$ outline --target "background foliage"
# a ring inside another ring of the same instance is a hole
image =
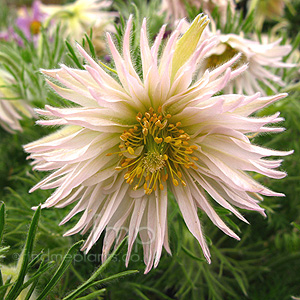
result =
[[[300,128],[300,91],[298,70],[294,69],[284,74],[286,85],[281,91],[289,91],[289,97],[259,112],[259,115],[268,115],[280,111],[285,120],[286,131],[278,135],[262,135],[254,138],[253,142],[261,145],[280,150],[294,149],[294,154],[286,158],[281,168],[289,173],[287,177],[278,181],[254,175],[257,179],[270,188],[285,193],[286,198],[265,197],[262,205],[266,210],[268,218],[246,211],[242,212],[250,222],[250,226],[237,220],[224,209],[216,208],[226,221],[242,237],[240,242],[231,239],[218,230],[206,217],[199,212],[210,246],[213,263],[209,266],[203,258],[201,248],[185,226],[176,203],[170,194],[169,209],[169,232],[172,257],[164,251],[158,268],[145,275],[141,245],[137,241],[127,270],[124,265],[125,246],[119,250],[106,265],[101,267],[100,255],[102,246],[101,238],[87,256],[77,250],[82,238],[78,235],[67,237],[61,237],[76,220],[70,222],[62,228],[57,226],[70,209],[60,209],[38,210],[35,214],[31,208],[40,204],[50,195],[49,191],[39,190],[29,195],[28,190],[42,178],[43,174],[32,171],[21,146],[55,130],[34,125],[34,120],[27,119],[22,122],[23,132],[18,132],[12,135],[0,128],[0,200],[6,204],[1,206],[2,218],[3,238],[0,252],[2,265],[16,266],[25,244],[25,249],[31,256],[24,269],[23,279],[11,280],[11,289],[18,285],[16,289],[22,286],[26,273],[32,278],[37,275],[38,280],[32,281],[35,285],[35,296],[41,295],[39,299],[76,299],[66,295],[72,295],[78,299],[178,299],[259,300],[264,299],[285,300],[300,294],[300,197],[299,172],[300,150],[299,142]],[[39,72],[39,68],[57,68],[60,62],[76,68],[84,63],[71,45],[61,39],[59,26],[51,42],[45,31],[40,52],[24,39],[25,47],[18,47],[13,42],[9,43],[0,42],[0,63],[17,79],[15,88],[22,99],[27,99],[39,108],[48,103],[55,105],[69,105],[48,88]],[[121,41],[125,20],[131,12],[135,14],[135,27],[139,27],[144,16],[148,17],[150,21],[149,37],[154,36],[158,29],[164,22],[163,16],[156,14],[158,1],[148,1],[136,0],[129,3],[122,1],[114,1],[115,8],[122,12],[122,17],[117,26],[117,41]],[[299,48],[299,19],[287,9],[286,14],[287,25],[282,31],[285,38],[292,38],[295,48]],[[8,7],[2,2],[0,13],[0,29],[11,21],[11,13]],[[132,40],[133,50],[132,54],[138,53],[138,35],[133,34]],[[87,37],[84,43],[93,55],[94,51]],[[28,267],[33,256],[40,253],[40,257]],[[300,1],[292,1],[295,9],[299,11]],[[271,21],[265,24],[264,30],[267,31],[273,25]],[[53,283],[47,293],[43,292],[49,282]],[[82,291],[80,298],[70,292],[74,291]],[[245,1],[241,1],[240,8],[246,8]],[[240,23],[231,25],[237,30]],[[69,252],[73,253],[71,257],[64,256]],[[6,283],[2,282],[1,292]],[[57,270],[62,271],[57,276]]]

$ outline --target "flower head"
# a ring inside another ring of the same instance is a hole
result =
[[[247,3],[249,4],[249,9],[250,11],[255,10],[255,18],[256,28],[261,29],[264,23],[265,19],[272,20],[281,19],[279,18],[283,16],[286,3],[290,3],[290,0],[251,0]]]
[[[249,117],[253,112],[285,96],[261,97],[257,94],[249,96],[234,94],[213,96],[227,85],[229,81],[242,73],[247,67],[229,68],[239,59],[239,55],[211,71],[207,70],[199,80],[193,80],[197,64],[214,45],[214,39],[208,39],[199,44],[200,35],[208,22],[207,17],[198,16],[184,35],[180,37],[182,21],[172,34],[163,49],[162,54],[158,55],[165,29],[163,25],[151,48],[146,35],[146,21],[144,20],[140,34],[140,50],[142,66],[142,75],[138,75],[130,55],[130,32],[133,18],[129,18],[124,36],[122,53],[117,50],[111,36],[107,34],[107,40],[115,65],[115,75],[111,75],[78,45],[78,50],[88,63],[83,70],[72,69],[62,65],[60,69],[42,71],[49,77],[59,82],[48,81],[54,90],[63,97],[77,104],[77,107],[59,108],[48,106],[37,112],[48,119],[37,121],[43,125],[63,125],[62,130],[25,146],[25,150],[29,152],[35,169],[54,172],[31,189],[56,189],[41,207],[63,207],[75,202],[77,203],[61,224],[65,223],[77,213],[83,212],[79,221],[66,235],[91,230],[83,249],[89,251],[106,227],[103,249],[104,260],[115,240],[117,245],[128,233],[128,249],[126,265],[128,264],[133,244],[138,235],[143,243],[146,272],[159,263],[163,245],[169,253],[167,224],[168,188],[173,192],[187,226],[199,242],[208,261],[210,256],[197,213],[198,206],[204,211],[216,226],[232,237],[240,239],[221,219],[210,204],[207,194],[242,220],[247,221],[235,207],[258,211],[264,215],[264,211],[259,205],[260,195],[279,196],[283,194],[271,191],[252,179],[246,172],[253,171],[274,178],[282,178],[287,174],[273,169],[280,165],[281,160],[270,161],[263,158],[274,155],[281,156],[291,153],[271,150],[252,145],[247,135],[262,132],[277,132],[283,129],[265,126],[281,120],[278,114],[262,118]]]
[[[188,14],[186,10],[186,6],[187,4],[199,10],[201,8],[205,14],[211,14],[216,7],[217,7],[219,13],[221,18],[222,23],[226,22],[227,9],[228,5],[233,13],[235,9],[235,5],[233,0],[186,0],[188,1],[180,0],[162,0],[162,9],[167,12],[168,17],[174,20],[177,20],[186,17]]]
[[[46,17],[46,14],[42,13],[41,8],[41,1],[35,0],[32,5],[32,8],[28,9],[26,6],[21,8],[17,11],[18,16],[15,22],[16,26],[22,31],[27,40],[32,41],[35,43],[38,41],[43,23]],[[0,32],[0,40],[2,39],[6,41],[12,40],[17,42],[20,46],[24,46],[24,41],[14,29],[13,27],[9,27],[7,30]]]
[[[30,40],[34,37],[38,35],[40,33],[42,24],[45,19],[46,15],[41,10],[41,2],[37,0],[33,2],[31,13],[29,12],[27,8],[23,8],[19,10],[19,16],[16,21],[16,25],[21,29],[28,40]]]
[[[16,98],[20,98],[13,89],[12,87],[15,82],[14,78],[6,71],[0,69],[0,124],[3,128],[9,132],[13,132],[15,130],[22,131],[22,128],[19,122],[22,118],[22,114],[27,117],[32,117],[34,114],[33,110],[29,104],[24,100],[20,100]]]
[[[53,21],[60,23],[65,30],[65,35],[70,37],[74,40],[79,41],[84,35],[91,27],[99,28],[104,26],[111,22],[117,14],[102,9],[108,8],[111,4],[111,0],[104,0],[99,2],[98,0],[77,0],[73,3],[62,5],[42,5],[42,11],[48,14],[48,22]]]
[[[268,42],[262,43],[258,41],[248,39],[243,37],[243,34],[223,34],[220,32],[215,33],[206,31],[207,36],[215,36],[217,40],[216,46],[206,53],[206,56],[202,64],[202,72],[207,69],[212,69],[222,64],[231,59],[239,53],[242,55],[236,63],[231,66],[233,69],[248,63],[248,69],[240,76],[236,78],[229,84],[225,87],[226,92],[232,93],[235,88],[238,93],[246,93],[249,95],[253,94],[258,91],[263,95],[265,95],[265,89],[262,88],[261,84],[269,87],[272,91],[277,92],[276,88],[273,83],[283,87],[285,84],[282,80],[280,75],[276,75],[274,70],[284,68],[290,68],[295,66],[295,64],[287,63],[283,61],[284,56],[288,55],[292,49],[291,45],[280,45],[281,39],[277,39],[275,42],[269,43]]]

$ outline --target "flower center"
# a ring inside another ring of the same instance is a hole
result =
[[[116,170],[126,170],[124,178],[128,184],[134,184],[133,190],[143,187],[146,194],[150,194],[158,188],[163,189],[163,184],[169,177],[175,186],[180,184],[187,185],[182,178],[181,167],[189,168],[192,167],[196,169],[197,167],[193,161],[197,161],[199,159],[192,155],[197,146],[189,144],[190,136],[180,128],[181,122],[174,124],[170,122],[171,115],[162,113],[161,107],[159,107],[156,113],[152,107],[143,114],[139,112],[136,117],[137,124],[128,130],[126,130],[120,135],[121,142],[119,146],[120,152],[107,154],[108,156],[114,154],[119,154],[120,160]]]
[[[227,44],[226,43],[226,48],[224,52],[221,54],[214,54],[207,58],[206,61],[206,69],[213,69],[223,64],[231,59],[240,52]],[[247,62],[246,56],[242,52],[242,54],[239,60],[232,65],[231,68],[233,70],[241,66]]]
[[[30,30],[33,35],[36,35],[40,33],[41,27],[41,22],[37,21],[38,20],[33,20],[30,25]]]

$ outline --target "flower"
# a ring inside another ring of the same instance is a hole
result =
[[[229,60],[239,53],[241,53],[241,58],[231,67],[234,68],[248,63],[248,69],[240,76],[231,81],[225,88],[225,92],[232,93],[235,88],[237,93],[241,93],[245,92],[249,95],[253,94],[258,91],[263,95],[266,95],[265,89],[262,88],[261,84],[266,86],[276,93],[278,89],[272,84],[275,83],[280,86],[284,86],[285,84],[282,80],[280,75],[276,75],[274,70],[284,68],[290,68],[295,66],[295,64],[283,62],[283,57],[289,54],[292,49],[291,45],[280,45],[282,39],[278,39],[274,42],[270,43],[261,43],[258,41],[245,38],[242,32],[240,35],[234,34],[223,34],[219,31],[215,32],[207,30],[206,33],[209,36],[217,36],[217,41],[216,46],[211,49],[206,55],[203,61],[200,73],[209,68],[212,69]]]
[[[208,39],[199,44],[201,34],[208,22],[207,17],[198,16],[184,35],[179,38],[183,22],[179,23],[177,28],[171,35],[159,57],[158,55],[166,26],[162,26],[151,48],[146,35],[146,21],[144,20],[140,33],[140,51],[142,66],[142,75],[138,75],[130,56],[130,32],[133,18],[129,18],[124,36],[122,53],[118,52],[111,36],[107,33],[107,40],[115,65],[114,75],[110,75],[104,66],[97,63],[78,45],[78,50],[88,63],[83,70],[76,70],[63,65],[57,70],[43,70],[44,74],[53,79],[47,83],[61,96],[78,105],[74,107],[60,108],[47,105],[44,110],[36,110],[47,119],[37,121],[42,125],[52,126],[56,125],[63,126],[59,131],[25,146],[35,170],[53,172],[31,189],[56,189],[41,207],[64,207],[72,203],[77,203],[61,223],[65,223],[78,213],[83,212],[79,222],[64,235],[70,235],[91,230],[82,250],[89,251],[106,227],[102,257],[104,261],[114,241],[118,244],[128,233],[127,266],[134,241],[139,234],[144,250],[145,272],[158,265],[163,247],[169,252],[167,224],[168,188],[173,192],[187,226],[199,242],[206,258],[210,263],[210,256],[197,213],[198,207],[206,213],[215,225],[231,237],[240,239],[221,219],[211,205],[206,193],[222,206],[229,210],[243,221],[248,222],[235,207],[258,211],[264,215],[264,211],[259,205],[260,195],[273,196],[283,196],[268,189],[252,179],[246,172],[252,171],[274,178],[283,178],[285,173],[274,169],[280,165],[281,160],[267,160],[262,157],[282,156],[292,153],[267,149],[251,144],[248,134],[264,132],[279,132],[283,129],[265,125],[282,121],[278,114],[262,118],[248,117],[255,111],[287,95],[283,94],[269,97],[260,97],[259,93],[249,96],[234,94],[213,96],[248,67],[244,65],[233,70],[229,68],[239,59],[238,55],[212,71],[206,70],[201,78],[195,81],[193,76],[198,62],[214,46],[214,39]],[[57,80],[59,85],[52,81]]]
[[[84,35],[91,27],[100,28],[112,22],[117,13],[107,11],[103,11],[103,9],[108,8],[111,4],[111,0],[104,0],[100,2],[97,0],[78,0],[73,3],[62,5],[42,5],[41,7],[42,11],[48,14],[47,22],[50,24],[51,21],[59,22],[65,30],[65,36],[68,36],[75,40],[79,41]]]
[[[284,13],[285,5],[291,2],[288,0],[250,0],[248,4],[249,4],[249,11],[255,10],[255,22],[256,26],[260,31],[264,23],[265,19],[272,20],[280,20],[280,17],[282,17]]]
[[[235,5],[233,0],[186,0],[188,1],[180,0],[162,0],[162,10],[167,12],[167,16],[171,19],[176,20],[186,17],[188,14],[186,10],[186,4],[190,5],[198,10],[201,8],[205,14],[211,14],[217,6],[223,25],[226,21],[227,11],[228,4],[233,14],[235,9]]]
[[[18,12],[19,16],[16,21],[16,25],[21,29],[28,40],[30,40],[38,36],[41,30],[41,28],[42,24],[45,19],[46,15],[41,10],[41,5],[42,5],[40,1],[37,0],[33,2],[31,15],[28,11],[27,8],[23,8]]]
[[[42,2],[35,0],[32,5],[30,12],[26,7],[22,7],[22,8],[18,10],[18,16],[15,22],[16,26],[22,31],[24,35],[29,41],[33,41],[36,44],[40,35],[42,25],[45,19],[46,15],[42,13],[40,7]],[[24,45],[23,39],[19,35],[13,28],[14,27],[9,27],[7,30],[0,32],[0,40],[8,41],[13,40],[17,42],[20,46]]]
[[[18,100],[19,96],[15,91],[13,91],[12,87],[15,81],[11,74],[4,70],[0,70],[0,124],[3,128],[9,132],[13,133],[14,130],[22,131],[22,128],[19,122],[22,118],[20,114],[30,118],[34,116],[34,112],[30,105],[24,100]]]

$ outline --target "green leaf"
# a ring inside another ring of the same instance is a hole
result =
[[[95,300],[96,298],[97,297],[103,295],[106,291],[105,287],[104,289],[102,289],[98,291],[91,293],[89,295],[78,298],[76,299],[79,300]]]
[[[126,276],[138,273],[138,270],[129,270],[127,271],[121,272],[108,277],[100,280],[99,281],[91,282],[83,287],[79,290],[80,289],[75,290],[77,291],[76,294],[72,295],[72,297],[71,298],[67,298],[70,296],[68,296],[62,300],[70,299],[69,300],[77,299],[77,296],[84,292],[86,290],[90,288],[98,285],[105,284],[109,282],[120,278]]]
[[[32,254],[34,240],[36,233],[40,216],[41,210],[40,206],[39,206],[36,211],[32,219],[32,220],[28,233],[23,255],[22,254],[22,259],[21,263],[19,260],[18,265],[19,263],[21,264],[20,269],[17,280],[9,292],[6,298],[6,300],[12,300],[16,298],[19,294],[21,290],[21,286],[23,285],[24,279],[28,269],[28,264]]]
[[[107,259],[94,273],[91,277],[74,291],[63,299],[64,300],[69,300],[73,299],[84,291],[88,288],[94,285],[93,282],[107,267],[116,253],[120,251],[124,244],[127,239],[126,237],[113,252]],[[111,280],[113,276],[118,276],[115,278],[122,276],[128,275],[130,273],[126,274],[120,275],[122,273],[109,277],[109,280]],[[108,281],[108,279],[105,279],[98,281],[94,284],[99,284]],[[132,273],[138,271],[126,271]]]
[[[91,40],[86,33],[85,36],[87,43],[88,43],[92,58],[95,59],[96,59],[96,53],[93,45]],[[91,34],[92,36],[92,32],[91,30]]]
[[[70,58],[71,58],[78,68],[83,69],[84,69],[82,65],[77,57],[75,52],[73,48],[69,42],[67,41],[65,41],[67,47],[69,51],[69,53],[68,54]]]
[[[49,293],[51,290],[57,283],[61,277],[65,272],[68,268],[71,263],[72,263],[73,259],[79,248],[82,245],[83,241],[78,241],[80,242],[75,243],[69,250],[65,256],[59,267],[54,275],[36,300],[41,300],[45,298]]]
[[[205,262],[207,261],[203,258],[195,256],[194,254],[185,247],[182,245],[182,247],[181,247],[184,252],[193,259],[201,262]]]
[[[294,222],[291,223],[291,224],[300,231],[300,225]]]
[[[1,204],[0,213],[0,243],[1,245],[3,234],[5,222],[5,204],[3,203]]]

